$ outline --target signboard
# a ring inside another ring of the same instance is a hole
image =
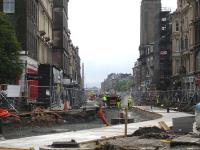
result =
[[[27,74],[27,80],[38,80],[44,78],[40,75],[34,74]]]
[[[70,85],[71,82],[70,79],[63,79],[62,82],[64,85]]]
[[[7,88],[7,97],[20,97],[20,85],[8,85]]]
[[[160,55],[167,55],[167,51],[166,50],[162,50],[161,52],[160,50]]]

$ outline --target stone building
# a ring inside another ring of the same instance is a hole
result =
[[[0,11],[2,11],[7,14],[10,18],[10,19],[16,30],[16,34],[17,38],[21,45],[22,49],[23,52],[24,50],[24,54],[27,54],[27,59],[29,59],[29,58],[34,61],[37,61],[38,57],[38,48],[37,50],[38,44],[37,30],[38,28],[38,19],[37,14],[38,8],[37,1],[35,0],[0,0]],[[33,66],[31,66],[35,69],[37,69],[37,65]],[[29,62],[27,62],[28,64],[29,66]]]
[[[74,87],[68,87],[74,85],[78,87],[79,92],[81,86],[80,63],[79,50],[73,46],[70,54],[70,44],[72,44],[70,38],[70,32],[68,28],[68,0],[0,0],[0,11],[7,13],[16,29],[16,34],[19,41],[22,47],[21,58],[25,68],[20,81],[23,96],[27,97],[30,102],[34,102],[42,100],[45,97],[47,104],[56,104],[60,102],[60,99],[64,100],[65,99],[69,99],[73,96],[66,89]],[[70,62],[71,60],[72,72],[70,72]]]
[[[171,17],[170,10],[165,9],[162,9],[161,13],[160,11],[160,27],[159,25],[160,33],[160,38],[158,47],[159,49],[159,70],[158,74],[159,78],[156,80],[158,80],[157,89],[162,90],[166,90],[170,87],[171,75],[172,74],[171,71],[172,70],[171,63],[171,26]]]
[[[195,52],[193,48],[195,43],[194,28],[193,24],[194,12],[194,7],[186,0],[178,0],[177,3],[177,10],[173,13],[172,18],[172,68],[173,86],[175,89],[179,88],[189,90],[193,90],[195,87],[194,81],[195,63]]]
[[[139,63],[141,62],[137,61],[136,60],[134,67],[132,68],[133,74],[133,87],[134,85],[133,90],[138,91],[139,91],[140,83],[141,83],[140,72],[140,64]]]
[[[53,0],[53,23],[53,64],[59,68],[61,68],[62,69],[64,74],[64,78],[69,78],[69,62],[70,58],[69,53],[69,49],[70,37],[70,33],[68,27],[68,0]]]
[[[38,62],[41,64],[52,64],[52,43],[53,39],[52,34],[53,16],[52,17],[53,4],[52,0],[38,0],[38,28],[39,32],[38,45]]]
[[[28,97],[26,98],[31,101],[36,99],[38,95],[37,89],[33,90],[29,90],[32,86],[37,86],[38,84],[37,80],[32,80],[32,76],[34,75],[34,76],[38,74],[38,21],[38,2],[35,0],[0,0],[0,11],[2,11],[8,15],[11,21],[15,28],[17,38],[21,45],[22,50],[21,53],[21,58],[23,65],[24,63],[24,68],[23,73],[19,82],[21,86],[21,90],[22,96]]]
[[[73,106],[81,105],[83,103],[84,93],[84,92],[81,85],[82,85],[81,80],[81,71],[80,60],[81,62],[79,55],[79,48],[74,46],[70,41],[69,46],[69,58],[70,56],[69,65],[69,73],[70,85],[68,87],[69,90],[68,91],[70,96],[70,104]]]
[[[194,14],[192,18],[193,24],[193,41],[194,45],[193,46],[194,56],[194,60],[195,80],[194,79],[195,85],[197,90],[200,90],[200,1],[198,0],[187,0],[189,4],[193,7],[193,12]]]
[[[139,62],[140,60],[141,77],[141,81],[140,85],[141,89],[146,90],[148,86],[149,87],[151,86],[155,86],[157,81],[156,80],[158,77],[158,71],[159,69],[158,60],[159,55],[158,54],[159,32],[159,16],[161,9],[161,0],[142,0],[141,4],[141,8],[140,35],[140,45],[139,49],[140,53]]]
[[[137,65],[134,66],[133,70],[136,74],[135,75],[137,89],[144,92],[148,90],[165,90],[169,87],[170,83],[171,69],[171,61],[170,63],[171,57],[171,24],[170,26],[171,21],[170,10],[165,9],[161,9],[161,0],[142,0],[141,6],[140,39],[140,46],[139,48],[140,56],[137,62]]]

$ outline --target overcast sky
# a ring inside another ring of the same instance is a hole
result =
[[[132,73],[132,68],[135,62],[139,56],[138,48],[140,43],[140,6],[141,0],[69,0],[69,28],[71,31],[71,37],[74,45],[79,47],[79,53],[81,58],[81,62],[85,64],[85,87],[97,86],[100,87],[100,83],[106,78],[108,74],[113,73]],[[171,8],[173,12],[176,8],[176,0],[162,0],[162,7],[166,7]]]

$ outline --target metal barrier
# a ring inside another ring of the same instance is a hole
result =
[[[156,90],[150,91],[134,91],[133,90],[132,95],[134,98],[136,103],[140,105],[145,104],[151,104],[155,105],[159,103],[159,104],[168,105],[176,103],[179,104],[193,105],[199,102],[200,102],[200,90],[183,90],[177,89],[179,90],[174,90],[160,91]]]
[[[57,105],[64,104],[64,101],[68,101],[69,105],[73,108],[75,107],[76,108],[81,106],[85,101],[85,94],[83,90],[76,88],[69,88],[58,86],[35,86],[33,85],[29,87],[28,94],[28,102],[31,103],[39,102],[44,103],[45,103],[46,101],[47,105],[53,106],[52,107]]]

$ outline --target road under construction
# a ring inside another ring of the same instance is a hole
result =
[[[62,143],[68,141],[75,141],[80,144],[85,145],[89,144],[90,145],[96,143],[95,147],[97,147],[98,143],[101,143],[101,141],[108,141],[109,139],[113,139],[115,136],[115,140],[119,138],[126,139],[126,136],[132,135],[133,133],[134,132],[140,128],[156,126],[160,128],[162,127],[164,129],[169,131],[168,127],[171,127],[173,124],[173,118],[192,117],[194,115],[181,112],[170,111],[169,113],[165,110],[167,109],[154,108],[153,106],[153,110],[150,106],[135,106],[133,109],[140,113],[149,117],[152,117],[151,120],[133,123],[128,123],[127,127],[123,124],[97,128],[81,130],[79,131],[75,131],[67,132],[52,134],[37,136],[28,137],[16,139],[7,140],[3,141],[0,142],[0,147],[4,148],[7,147],[15,149],[20,148],[28,149],[31,148],[44,150],[45,149],[50,149],[52,148],[47,145],[51,145],[54,142]],[[150,139],[146,139],[146,144],[147,142]],[[60,149],[58,148],[54,148],[55,150]],[[165,142],[166,143],[167,139]]]
[[[68,145],[91,146],[95,149],[100,146],[100,149],[105,149],[114,144],[114,148],[118,144],[114,141],[109,140],[117,140],[119,143],[125,139],[126,144],[129,139],[125,138],[131,136],[135,142],[140,139],[139,135],[144,141],[137,148],[146,146],[144,145],[149,142],[148,136],[153,141],[147,146],[156,147],[162,145],[161,143],[172,143],[172,140],[180,134],[192,132],[193,125],[195,116],[191,113],[187,113],[175,111],[173,107],[164,106],[160,105],[160,107],[155,107],[151,104],[148,106],[136,106],[128,108],[128,98],[130,98],[130,94],[124,94],[123,96],[111,95],[107,95],[107,102],[103,106],[100,97],[93,100],[87,101],[86,105],[82,105],[79,109],[68,109],[66,105],[63,110],[56,110],[46,109],[41,106],[34,106],[32,111],[24,112],[12,112],[5,109],[0,109],[0,113],[4,138],[0,142],[0,149],[5,150],[12,150],[29,149],[31,148],[44,150],[53,148],[57,149],[62,148],[72,148]],[[160,144],[156,144],[158,139],[160,140]],[[118,102],[121,103],[119,108]],[[133,148],[133,144],[129,146]],[[149,134],[142,134],[147,133]]]

